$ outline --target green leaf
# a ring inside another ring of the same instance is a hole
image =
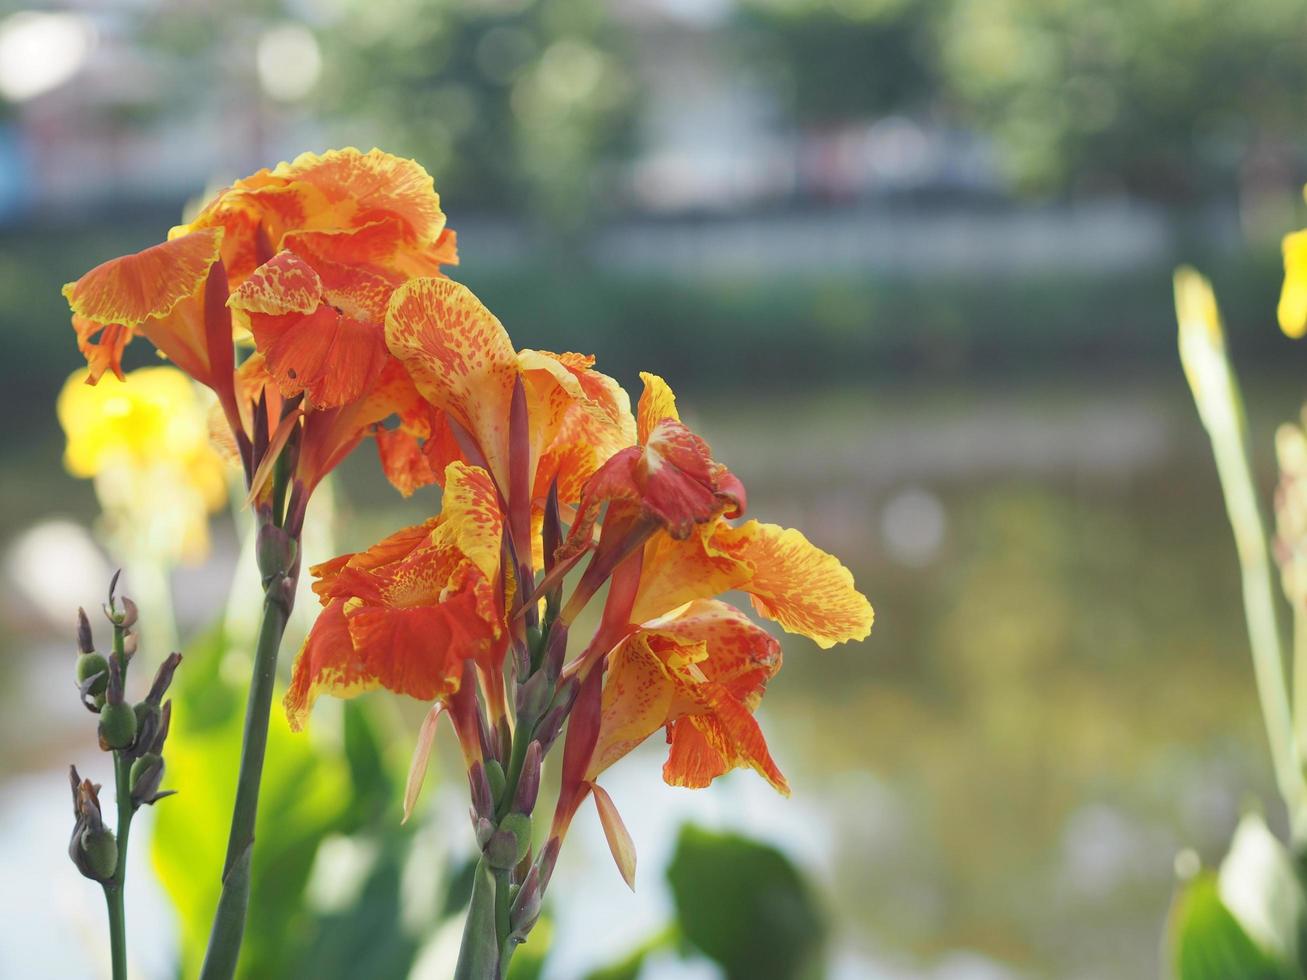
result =
[[[677,947],[680,937],[678,927],[674,924],[651,936],[617,962],[593,971],[587,975],[586,980],[637,980],[647,958],[656,952]]]
[[[1169,929],[1172,962],[1175,977],[1179,980],[1285,980],[1299,975],[1296,971],[1276,962],[1255,944],[1222,902],[1217,876],[1206,871],[1195,878],[1178,894],[1171,913]]]
[[[404,927],[402,877],[404,860],[410,839],[392,826],[390,835],[383,838],[381,852],[354,902],[340,911],[322,915],[315,921],[310,935],[295,963],[291,976],[305,980],[355,980],[361,976],[372,980],[404,980],[409,973],[420,944]]]
[[[507,980],[538,980],[542,977],[547,956],[552,944],[552,924],[548,916],[542,916],[531,931],[526,941],[515,952],[510,962]]]
[[[225,635],[218,629],[190,648],[170,690],[174,702],[172,731],[166,744],[166,785],[180,792],[159,806],[150,850],[155,868],[179,915],[183,975],[197,975],[220,892],[220,881],[234,796],[244,705],[241,684],[226,679],[228,672],[220,669],[230,650]],[[305,735],[290,733],[283,711],[273,708],[253,856],[250,908],[239,975],[253,977],[286,976],[296,937],[309,924],[301,899],[321,839],[340,828],[351,796],[347,767],[340,756],[322,751]]]
[[[1220,867],[1218,887],[1222,902],[1252,941],[1275,961],[1287,964],[1301,963],[1301,936],[1307,914],[1307,902],[1292,859],[1287,850],[1269,829],[1260,814],[1250,813],[1242,818],[1232,841],[1230,851]]]
[[[381,821],[395,805],[395,784],[387,767],[368,702],[358,699],[343,701],[343,717],[344,751],[354,789],[351,810],[351,823],[360,826],[368,823]],[[397,812],[390,824],[398,825]]]
[[[667,875],[674,897],[681,933],[697,948],[720,965],[729,979],[788,980],[818,975],[825,928],[824,917],[797,869],[779,850],[734,834],[720,834],[692,826],[683,827]]]

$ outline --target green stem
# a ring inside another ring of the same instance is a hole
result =
[[[1198,410],[1210,438],[1224,500],[1240,564],[1246,620],[1256,683],[1278,788],[1287,808],[1295,851],[1307,844],[1307,788],[1304,784],[1287,680],[1266,532],[1248,450],[1244,405],[1238,382],[1228,360],[1213,297],[1205,283],[1190,270],[1178,270],[1176,277],[1177,312],[1180,325],[1180,353]]]
[[[508,771],[506,776],[504,793],[496,809],[496,822],[500,821],[509,811],[514,800],[524,764],[525,758],[532,736],[534,723],[519,718],[517,731],[513,740]]]
[[[475,867],[473,888],[458,961],[454,975],[455,980],[500,980],[499,952],[500,944],[498,940],[495,879],[483,855]]]
[[[130,828],[133,811],[130,793],[130,762],[121,751],[114,751],[116,800],[118,817],[116,830],[117,836],[118,858],[114,876],[104,884],[104,893],[108,910],[113,980],[127,980],[126,932],[125,923],[125,882]]]
[[[265,599],[245,717],[240,765],[230,833],[223,874],[223,886],[200,976],[202,980],[229,980],[234,975],[242,940],[250,887],[250,867],[261,778],[265,754],[278,651],[290,612],[281,600],[267,594]],[[283,581],[276,578],[270,588],[280,589]]]
[[[511,895],[510,890],[510,873],[506,870],[496,870],[494,874],[495,890],[495,923],[497,943],[500,949],[499,974],[501,978],[506,976],[509,962],[514,944],[508,941],[509,931]]]

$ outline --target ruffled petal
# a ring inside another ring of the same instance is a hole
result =
[[[116,324],[103,325],[74,314],[72,321],[80,351],[86,359],[88,368],[87,384],[96,385],[105,372],[111,372],[121,381],[124,377],[121,365],[123,351],[132,338],[132,328]]]
[[[789,631],[806,635],[824,649],[849,640],[863,640],[869,635],[875,617],[870,603],[855,587],[852,574],[837,558],[812,545],[801,532],[751,520],[737,528],[721,522],[713,536],[713,546],[749,565],[752,573],[741,587],[750,593],[755,609]]]
[[[760,701],[768,681],[781,667],[780,647],[776,640],[732,606],[709,599],[689,604],[668,617],[644,624],[612,652],[604,693],[600,733],[588,777],[592,779],[659,728],[667,726],[671,752],[663,776],[671,785],[703,787],[721,774],[741,766],[754,768],[782,793],[789,790],[751,713]]]
[[[223,232],[216,230],[204,230],[165,242],[136,253],[110,260],[92,269],[75,282],[64,285],[63,292],[76,316],[101,324],[116,324],[131,327],[166,316],[180,303],[200,290],[219,255]]]

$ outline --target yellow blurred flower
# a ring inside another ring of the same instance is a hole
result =
[[[67,439],[64,464],[73,476],[93,479],[108,531],[115,545],[143,557],[171,562],[200,560],[209,552],[208,515],[222,507],[227,499],[226,466],[210,444],[207,411],[193,383],[176,367],[148,367],[128,373],[122,382],[107,376],[94,386],[86,384],[87,370],[79,370],[69,377],[58,398],[57,413]]]
[[[1301,338],[1307,330],[1307,229],[1289,234],[1284,238],[1282,247],[1285,274],[1277,310],[1277,315],[1281,328],[1286,335],[1292,338]]]

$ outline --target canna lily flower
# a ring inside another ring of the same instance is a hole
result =
[[[700,600],[690,603],[668,616],[644,625],[609,654],[608,673],[603,692],[601,721],[597,744],[585,777],[591,781],[660,728],[666,728],[671,751],[664,769],[664,780],[671,785],[705,788],[714,778],[742,765],[753,768],[786,796],[790,787],[769,754],[762,732],[752,714],[762,697],[766,684],[782,666],[780,642],[733,606],[717,600]]]
[[[547,493],[549,482],[556,477],[561,487],[579,488],[604,452],[612,451],[635,430],[627,396],[614,380],[593,370],[593,357],[533,350],[516,351],[501,323],[467,287],[447,279],[414,279],[395,291],[387,318],[386,339],[390,351],[404,364],[427,405],[445,413],[463,450],[480,457],[507,498],[510,485],[511,456],[526,470],[528,495],[539,503]],[[514,391],[522,386],[527,427],[521,434],[512,431]]]
[[[607,522],[662,527],[674,538],[684,539],[699,525],[723,513],[730,517],[739,517],[747,507],[743,485],[721,464],[714,461],[707,443],[680,422],[672,390],[658,375],[640,373],[645,386],[638,407],[636,443],[612,455],[585,485],[578,513],[563,550],[569,553],[588,547],[602,506],[609,504]]]
[[[485,471],[456,462],[448,467],[440,516],[392,535],[364,552],[344,555],[312,568],[314,587],[324,607],[296,659],[285,705],[293,729],[301,729],[315,698],[324,691],[345,698],[379,686],[426,701],[449,698],[460,689],[466,660],[495,675],[501,672],[505,633],[500,561],[503,521],[494,487]]]
[[[107,371],[123,379],[121,363],[124,348],[139,333],[191,377],[214,390],[230,421],[236,414],[232,374],[234,367],[230,316],[224,308],[227,284],[220,258],[222,231],[211,229],[185,235],[142,251],[105,262],[62,289],[69,303],[80,349],[88,363],[87,383],[95,385]]]
[[[672,390],[659,376],[641,372],[644,388],[637,409],[636,442],[612,455],[584,485],[574,522],[556,557],[560,572],[594,545],[594,531],[601,510],[608,505],[596,553],[562,614],[565,622],[570,622],[617,567],[660,528],[675,540],[688,538],[696,528],[721,516],[740,517],[748,504],[743,484],[724,466],[713,459],[709,445],[680,422]],[[634,583],[629,574],[620,578],[623,587]]]
[[[139,333],[182,369],[214,390],[255,494],[278,454],[254,451],[272,445],[279,453],[303,418],[304,445],[296,449],[303,464],[294,477],[299,507],[322,475],[381,421],[418,397],[384,344],[384,317],[394,287],[415,275],[439,276],[442,266],[457,262],[455,245],[429,174],[414,161],[349,148],[302,156],[237,182],[217,195],[190,223],[172,229],[166,243],[106,263],[65,287],[80,346],[89,363],[91,384],[108,370],[120,375],[123,347]],[[275,381],[281,398],[300,400],[269,416],[272,435],[251,437],[254,410],[267,388],[235,375],[233,328],[249,332],[261,357],[254,375]]]
[[[781,666],[780,644],[738,610],[714,597],[734,589],[749,594],[755,612],[825,647],[869,636],[874,613],[867,599],[855,589],[852,575],[835,557],[815,547],[799,531],[751,520],[737,526],[732,521],[744,507],[744,489],[709,453],[707,446],[678,422],[671,390],[657,376],[647,375],[638,413],[641,444],[611,458],[583,491],[580,515],[564,548],[585,549],[593,532],[582,522],[606,500],[609,507],[595,555],[561,616],[565,623],[609,575],[611,584],[599,628],[585,651],[566,670],[580,683],[551,837],[561,841],[579,805],[593,793],[618,867],[631,883],[635,859],[613,803],[595,782],[600,774],[659,729],[666,729],[671,748],[663,776],[669,784],[700,788],[735,767],[752,767],[783,794],[790,791],[753,716],[768,682]]]
[[[791,632],[805,635],[823,649],[869,636],[874,616],[870,603],[854,586],[852,575],[835,557],[813,546],[799,531],[751,520],[736,528],[722,515],[684,540],[657,533],[616,571],[598,634],[573,668],[577,674],[598,673],[593,667],[607,654],[608,672],[604,683],[601,721],[584,779],[587,784],[659,728],[667,728],[673,750],[663,774],[670,785],[705,786],[715,777],[744,764],[755,769],[782,793],[789,790],[750,715],[781,663],[779,644],[740,612],[713,597],[734,589],[748,593],[755,611]],[[576,806],[584,798],[585,786],[580,786]]]
[[[454,232],[447,228],[431,175],[415,161],[399,158],[375,148],[365,153],[349,147],[320,154],[306,153],[238,181],[221,192],[188,223],[171,230],[170,240],[212,227],[223,230],[222,258],[233,286],[238,286],[279,252],[287,250],[314,264],[319,260],[338,265],[362,266],[404,277],[437,275],[442,265],[457,264]]]
[[[502,324],[467,287],[447,279],[422,278],[409,281],[393,293],[386,321],[386,342],[391,353],[402,362],[426,405],[408,421],[421,423],[428,437],[424,449],[442,457],[452,453],[488,470],[504,503],[513,578],[524,597],[533,585],[537,554],[544,559],[539,532],[550,485],[573,492],[608,453],[631,438],[634,427],[627,395],[614,381],[592,370],[593,358],[533,350],[516,351]],[[402,480],[424,479],[423,466],[412,460],[416,439],[400,435],[392,445]],[[527,611],[527,625],[534,623],[535,609]],[[436,470],[428,459],[426,471]]]

